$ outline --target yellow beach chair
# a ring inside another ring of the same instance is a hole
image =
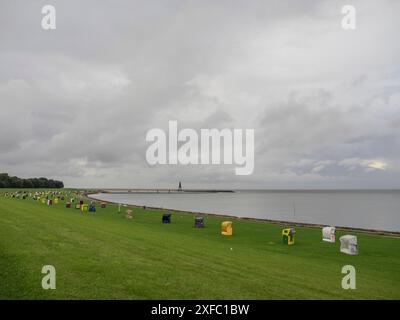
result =
[[[294,228],[287,228],[282,230],[282,239],[283,243],[289,245],[293,245],[295,242],[295,234],[296,232]]]
[[[221,235],[230,236],[232,236],[233,232],[232,223],[231,221],[223,221],[221,225]]]

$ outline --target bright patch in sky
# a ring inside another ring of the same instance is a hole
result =
[[[385,162],[377,160],[373,160],[371,161],[366,165],[370,168],[382,170],[385,170],[387,168],[387,164]]]

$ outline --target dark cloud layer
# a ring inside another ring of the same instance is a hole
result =
[[[193,1],[51,1],[57,11],[57,30],[47,32],[41,28],[41,9],[48,1],[17,1],[0,2],[0,169],[24,177],[43,175],[64,180],[67,186],[150,187],[175,185],[178,179],[193,187],[263,188],[340,187],[400,188],[400,45],[397,40],[400,27],[400,3],[396,1],[352,1],[358,12],[356,31],[344,31],[340,25],[342,1]],[[147,131],[156,127],[167,128],[169,120],[178,120],[179,128],[255,128],[255,170],[252,176],[234,176],[234,166],[149,166],[145,160]]]

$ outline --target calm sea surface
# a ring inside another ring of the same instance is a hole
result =
[[[135,205],[157,207],[173,209],[247,217],[300,222],[352,227],[375,229],[391,231],[400,231],[400,190],[390,191],[349,191],[237,191],[233,193],[198,193],[160,194],[108,194],[104,193],[95,195],[92,197],[102,200]]]

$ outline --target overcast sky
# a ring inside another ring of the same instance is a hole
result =
[[[213,1],[71,1],[0,0],[0,171],[23,177],[44,176],[63,180],[68,187],[176,187],[180,179],[185,187],[250,188],[400,188],[400,0],[327,1]],[[187,128],[251,128],[255,130],[255,169],[251,176],[236,176],[233,165],[217,166],[148,165],[145,156],[149,144],[145,139],[147,131],[153,128],[167,128],[169,120],[177,120],[180,129]],[[354,5],[357,11],[356,30],[343,30],[341,7],[346,4]],[[56,30],[43,30],[41,9],[47,3],[56,7]]]

